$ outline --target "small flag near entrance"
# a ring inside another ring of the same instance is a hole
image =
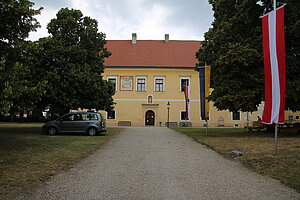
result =
[[[200,102],[201,116],[200,116],[202,120],[208,119],[209,115],[209,104],[207,98],[209,95],[210,81],[211,67],[209,66],[205,66],[203,67],[199,67],[198,69],[199,73],[200,87]]]
[[[284,6],[270,12],[263,16],[262,20],[263,42],[264,65],[265,79],[265,103],[262,121],[266,124],[279,123],[284,123],[285,100],[286,86],[286,66],[285,55],[286,57],[285,49],[284,26]]]
[[[190,86],[186,86],[185,85],[184,90],[186,105],[186,110],[185,117],[188,121],[190,118]]]

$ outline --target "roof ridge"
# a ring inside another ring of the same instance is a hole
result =
[[[139,40],[134,44],[132,44],[132,40],[107,40],[105,47],[113,54],[110,57],[105,59],[105,66],[161,66],[178,67],[176,68],[185,67],[194,67],[198,61],[195,56],[196,53],[202,45],[200,41],[193,41],[171,40],[167,43],[164,42],[164,40]]]
[[[168,41],[178,42],[176,41],[191,42],[204,42],[201,40],[170,40]],[[145,40],[136,40],[141,42],[144,41],[166,41],[162,39],[163,40],[154,40],[149,39]],[[117,40],[105,40],[108,41],[133,41],[129,39],[130,40],[115,39]]]

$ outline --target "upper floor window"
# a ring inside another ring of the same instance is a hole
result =
[[[115,76],[108,76],[107,79],[107,81],[111,81],[109,82],[113,83],[114,90],[116,91],[117,87],[117,77]]]
[[[163,92],[164,90],[164,79],[162,78],[155,78],[155,92]]]
[[[181,78],[180,80],[180,84],[181,92],[185,92],[184,91],[185,86],[189,86],[190,84],[190,79],[188,78]]]
[[[240,120],[241,119],[241,115],[240,117],[241,114],[240,111],[236,111],[238,112],[232,112],[232,120]]]
[[[141,92],[145,92],[146,90],[146,78],[144,77],[137,77],[136,82],[137,83],[136,87],[136,91]]]

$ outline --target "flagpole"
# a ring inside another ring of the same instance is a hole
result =
[[[278,131],[278,125],[279,124],[275,123],[275,142],[274,153],[277,154],[278,150],[278,139],[277,135]]]
[[[275,123],[275,142],[274,153],[277,154],[278,150],[278,123]],[[274,10],[275,14],[274,13],[275,22],[276,20],[276,0],[273,0],[274,5],[272,6],[274,6]]]
[[[208,135],[208,119],[207,118],[209,117],[205,116],[206,126],[206,135]],[[206,96],[205,103],[207,103],[208,99],[207,101],[207,97]]]
[[[208,135],[208,122],[207,118],[205,118],[206,124],[206,135]]]

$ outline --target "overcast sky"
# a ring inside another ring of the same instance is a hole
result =
[[[35,8],[40,7],[45,7],[42,11],[41,15],[36,16],[42,27],[36,32],[31,33],[29,39],[34,40],[48,36],[46,26],[56,15],[60,8],[72,8],[81,10],[84,16],[90,16],[98,21],[99,30],[106,34],[106,39],[111,40],[121,39],[122,40],[130,40],[132,33],[137,33],[137,38],[143,40],[160,40],[164,39],[164,34],[169,33],[171,40],[204,40],[203,35],[211,26],[213,18],[213,13],[210,5],[207,0],[30,0],[35,3]]]

